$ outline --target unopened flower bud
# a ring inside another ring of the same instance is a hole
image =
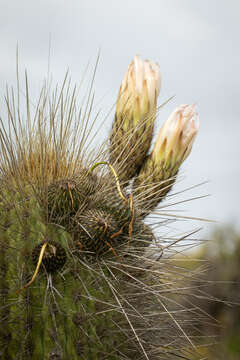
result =
[[[180,166],[190,153],[199,128],[199,119],[195,109],[195,105],[181,105],[173,112],[161,128],[152,152],[146,159],[140,170],[139,174],[134,182],[135,194],[141,195],[145,202],[149,200],[149,210],[153,209],[167,194],[176,180],[176,176]]]
[[[118,117],[125,118],[124,126],[127,130],[129,127],[128,122],[132,120],[135,126],[143,119],[144,121],[147,117],[151,117],[156,110],[157,98],[159,94],[161,84],[160,71],[159,65],[147,60],[142,61],[139,56],[136,56],[129,66],[122,82],[118,96],[116,111],[116,116]]]
[[[195,105],[180,105],[170,116],[164,124],[161,129],[159,133],[153,150],[152,155],[154,162],[158,163],[164,168],[169,168],[177,170],[190,153],[192,148],[193,143],[198,131],[199,127],[199,119],[197,114],[195,110]],[[195,118],[197,121],[195,122]]]
[[[122,82],[117,101],[115,118],[111,135],[110,158],[111,163],[118,166],[120,179],[126,181],[135,175],[146,156],[152,140],[153,126],[156,114],[157,100],[160,91],[161,81],[160,70],[159,65],[148,60],[142,61],[139,56],[136,56],[129,66]]]

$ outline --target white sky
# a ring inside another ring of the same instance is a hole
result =
[[[162,74],[162,88],[159,99],[159,105],[173,95],[176,96],[160,113],[157,123],[157,130],[175,107],[183,103],[197,103],[201,124],[200,131],[192,152],[182,168],[181,173],[184,177],[175,188],[174,192],[205,181],[210,182],[196,189],[174,197],[175,201],[210,193],[211,197],[168,208],[182,211],[183,215],[209,218],[225,222],[235,222],[240,229],[239,208],[240,197],[239,192],[240,164],[239,160],[240,114],[239,106],[240,92],[240,45],[239,41],[240,27],[240,0],[203,0],[199,1],[187,0],[123,0],[119,1],[103,0],[40,0],[36,1],[28,0],[14,1],[0,0],[0,91],[2,99],[6,83],[12,84],[15,80],[16,46],[19,46],[21,70],[27,68],[32,91],[33,100],[47,74],[49,39],[51,38],[50,72],[55,83],[61,82],[68,67],[74,82],[79,83],[89,60],[93,68],[99,48],[101,55],[95,84],[97,104],[105,114],[114,103],[122,78],[129,63],[135,54],[159,62]],[[201,233],[206,234],[209,230],[209,225],[203,223],[205,230]],[[190,230],[192,225],[185,223],[183,229]],[[110,128],[111,116],[108,123]],[[200,225],[195,221],[194,226]]]

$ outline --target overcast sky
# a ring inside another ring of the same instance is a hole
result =
[[[119,1],[109,0],[20,0],[0,0],[0,92],[2,97],[6,83],[12,84],[15,80],[16,47],[18,43],[20,57],[21,71],[27,68],[34,102],[35,91],[39,90],[48,70],[49,46],[50,42],[50,73],[55,83],[61,82],[68,68],[74,82],[79,83],[89,61],[93,69],[99,48],[101,53],[95,84],[96,94],[96,104],[106,113],[115,101],[122,78],[129,63],[136,54],[159,63],[162,75],[162,88],[159,98],[159,105],[173,95],[176,97],[162,109],[157,120],[156,132],[176,106],[183,103],[196,103],[201,123],[200,130],[191,154],[182,167],[181,180],[175,188],[175,192],[208,180],[208,183],[195,189],[173,197],[175,201],[211,193],[211,197],[188,202],[168,209],[180,211],[182,215],[209,218],[224,222],[235,222],[240,229],[239,204],[240,152],[239,148],[240,126],[240,70],[240,44],[239,40],[240,28],[240,0],[147,0],[123,0]],[[203,224],[205,228],[202,234],[207,234],[210,228],[208,224]],[[110,127],[112,114],[109,118],[106,133]],[[191,229],[189,222],[185,230]],[[192,226],[199,226],[196,221]]]

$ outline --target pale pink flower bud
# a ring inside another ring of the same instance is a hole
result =
[[[195,109],[195,105],[180,105],[170,116],[164,124],[161,129],[159,133],[153,150],[152,157],[155,162],[160,164],[164,168],[174,168],[177,170],[190,153],[192,148],[193,143],[199,129],[199,118],[197,114]]]
[[[136,126],[142,118],[145,120],[149,117],[153,117],[156,111],[157,99],[160,91],[161,81],[160,69],[158,64],[148,60],[143,61],[139,56],[135,56],[134,60],[129,65],[121,85],[118,97],[116,109],[116,116],[124,119],[126,130],[128,127],[128,121],[132,120]]]

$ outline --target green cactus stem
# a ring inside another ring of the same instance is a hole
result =
[[[142,166],[140,171],[138,175],[134,180],[133,184],[135,197],[138,198],[139,203],[144,202],[145,206],[145,212],[142,213],[143,217],[147,216],[152,211],[156,208],[159,203],[163,200],[171,189],[175,182],[178,170],[178,168],[170,168],[165,169],[159,164],[154,161],[151,156],[148,156]]]
[[[119,172],[108,160],[112,155],[113,141],[107,154],[103,152],[97,155],[86,154],[87,142],[91,132],[88,128],[92,105],[79,112],[76,108],[76,94],[71,92],[65,81],[62,88],[49,100],[47,89],[43,89],[34,114],[31,114],[27,90],[27,119],[22,119],[18,110],[21,104],[7,96],[8,124],[1,121],[0,140],[0,359],[7,360],[151,360],[185,358],[193,346],[190,329],[195,326],[194,318],[196,310],[188,312],[175,299],[175,293],[185,286],[186,272],[175,268],[172,262],[171,246],[157,240],[152,228],[154,224],[146,225],[143,221],[142,213],[149,212],[149,204],[136,196],[130,182],[141,162],[132,152],[132,162],[135,166],[133,171]],[[152,124],[141,139],[145,155],[151,141]],[[121,139],[121,128],[114,122],[114,137]],[[157,257],[150,255],[152,247],[161,249]],[[129,131],[134,132],[132,126]]]

